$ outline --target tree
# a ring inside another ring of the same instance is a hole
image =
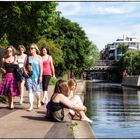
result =
[[[40,2],[34,1],[4,1],[0,3],[0,26],[2,30],[0,30],[0,43],[6,43],[14,45],[15,47],[20,44],[27,46],[31,43],[38,43],[40,47],[45,36],[45,43],[49,44],[50,49],[52,53],[54,61],[56,68],[59,72],[59,73],[63,73],[68,70],[73,71],[78,74],[79,74],[86,68],[92,67],[99,54],[97,47],[90,41],[86,35],[85,31],[76,23],[72,22],[64,17],[60,17],[60,11],[56,11],[57,4],[56,2],[38,1]],[[2,39],[6,34],[6,40]]]
[[[70,20],[63,17],[58,17],[56,29],[59,29],[58,36],[55,36],[53,39],[62,46],[63,54],[65,62],[64,67],[62,67],[66,70],[70,70],[75,72],[76,73],[80,74],[83,70],[84,68],[88,68],[92,66],[92,64],[94,61],[94,56],[95,52],[98,53],[96,46],[90,41],[88,39],[84,31],[79,25],[79,24],[72,22]],[[95,58],[96,60],[96,57]]]
[[[55,67],[56,67],[60,64],[58,63],[64,63],[63,54],[63,53],[60,46],[58,45],[60,44],[56,44],[53,40],[47,39],[44,37],[43,37],[38,41],[37,45],[38,44],[40,50],[43,45],[44,45],[48,48],[51,55],[52,55]]]
[[[6,34],[8,39],[9,43],[16,46],[17,45],[22,43],[26,45],[28,45],[33,42],[37,42],[43,34],[50,34],[53,30],[53,28],[56,22],[57,14],[58,14],[56,10],[57,3],[55,2],[48,2],[44,1],[40,2],[34,1],[7,1],[5,2],[0,2],[0,26],[2,30],[0,30],[0,38],[3,37],[4,34]]]
[[[9,45],[9,41],[7,39],[7,35],[5,34],[4,33],[3,37],[0,38],[0,48],[4,48],[8,46]]]
[[[128,51],[129,45],[126,45],[120,44],[117,49],[120,50],[120,51],[122,54],[123,55]]]
[[[134,51],[130,50],[129,51],[128,50],[126,54],[125,52],[124,58],[123,56],[122,62],[124,69],[126,69],[129,75],[139,75],[140,73],[140,68],[139,70],[140,66],[140,51],[132,50]]]

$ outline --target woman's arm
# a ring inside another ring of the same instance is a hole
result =
[[[18,65],[18,59],[17,55],[12,56],[14,57],[14,64]]]
[[[40,55],[40,60],[39,64],[40,68],[40,79],[39,77],[41,83],[42,79],[43,69],[43,65],[42,58]]]
[[[0,68],[3,73],[6,73],[6,70],[4,68],[4,64],[5,58],[2,58],[2,67]]]
[[[52,56],[50,56],[50,61],[52,73],[52,75],[55,79],[55,69],[54,68]]]
[[[63,104],[69,108],[77,111],[86,111],[86,107],[83,105],[81,106],[77,104],[75,104],[71,101],[65,96],[63,94],[59,94],[55,97],[55,101],[58,102],[62,103]]]

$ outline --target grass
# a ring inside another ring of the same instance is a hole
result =
[[[66,125],[69,127],[70,130],[69,133],[71,136],[74,136],[74,126],[75,128],[78,124],[77,123],[72,121],[71,124]]]

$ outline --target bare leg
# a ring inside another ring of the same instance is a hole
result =
[[[81,99],[78,95],[74,95],[72,99],[70,100],[75,104],[79,104],[77,105],[83,106],[83,103]]]
[[[38,109],[41,105],[40,100],[40,92],[36,92],[36,95],[35,93],[37,100],[37,107]]]
[[[91,123],[93,121],[89,119],[86,115],[84,111],[78,111],[80,112],[75,112],[75,115],[79,117],[82,121],[86,121]],[[70,100],[75,104],[76,104],[80,106],[83,106],[83,103],[81,99],[78,95],[74,95],[76,96],[72,96],[74,97]],[[70,111],[70,113],[71,113],[71,112]]]
[[[43,91],[43,98],[41,102],[42,105],[47,104],[49,100],[48,97],[48,91]]]
[[[23,102],[24,91],[24,87],[25,81],[23,79],[20,83],[19,87],[20,89],[20,104],[24,103]]]
[[[82,121],[86,121],[92,123],[92,119],[91,121],[86,115],[84,111],[80,111],[79,114],[81,115],[81,119]]]
[[[8,96],[9,109],[13,109],[14,108],[13,97],[12,96]]]
[[[92,123],[92,119],[91,121],[86,115],[84,111],[78,111],[74,112],[76,111],[70,109],[70,113],[73,117],[76,116],[80,119],[80,120],[85,121]]]
[[[27,93],[29,94],[29,99],[30,107],[26,110],[29,111],[33,110],[33,108],[34,96],[32,92]]]

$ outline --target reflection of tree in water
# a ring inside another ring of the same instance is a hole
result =
[[[118,102],[117,103],[118,98],[114,99],[114,96],[116,92],[120,94],[121,92],[122,94],[122,89],[120,88],[115,88],[111,86],[108,84],[102,84],[92,83],[88,83],[87,86],[87,91],[85,99],[85,103],[88,108],[88,116],[92,117],[94,119],[98,119],[97,116],[102,117],[100,116],[104,116],[106,118],[105,116],[107,116],[111,114],[112,113],[111,110],[118,107],[115,107]],[[121,106],[122,106],[123,102],[122,104],[122,99],[120,100],[119,105],[121,101]]]
[[[135,121],[140,121],[139,116],[140,118],[140,91],[136,89],[128,88],[123,88],[123,94],[124,110],[124,114],[126,118],[126,121],[132,121],[130,122]]]
[[[129,121],[129,114],[128,109],[129,111],[128,98],[128,89],[126,88],[122,88],[123,90],[123,98],[124,112],[124,121]]]
[[[138,95],[138,101],[140,107],[140,90],[137,91]]]
[[[92,106],[92,102],[91,102],[93,98],[92,95],[93,95],[92,91],[93,89],[92,82],[87,82],[86,85],[86,95],[84,100],[84,104],[85,104],[87,108],[87,112],[86,113],[88,117],[91,117],[92,115],[92,111],[94,110],[93,107],[95,106]]]
[[[132,138],[132,135],[135,139],[136,138],[140,137],[139,131],[140,121],[140,91],[136,89],[132,88],[117,86],[112,84],[102,83],[88,83],[87,86],[87,90],[85,98],[85,105],[87,106],[88,110],[87,114],[93,121],[93,126],[92,124],[93,129],[95,132],[97,137],[104,138],[116,138],[119,136],[122,138]],[[128,133],[129,130],[132,133]]]
[[[85,105],[86,105],[88,109],[87,114],[89,116],[95,117],[95,116],[99,115],[99,111],[103,110],[105,116],[114,116],[117,121],[128,121],[134,119],[134,116],[140,116],[139,112],[140,110],[136,110],[140,108],[140,104],[138,102],[138,97],[136,93],[137,93],[137,90],[133,89],[117,87],[105,84],[97,84],[90,82],[88,83],[87,84],[87,90],[85,98]],[[139,94],[139,100],[140,98],[140,92]]]

